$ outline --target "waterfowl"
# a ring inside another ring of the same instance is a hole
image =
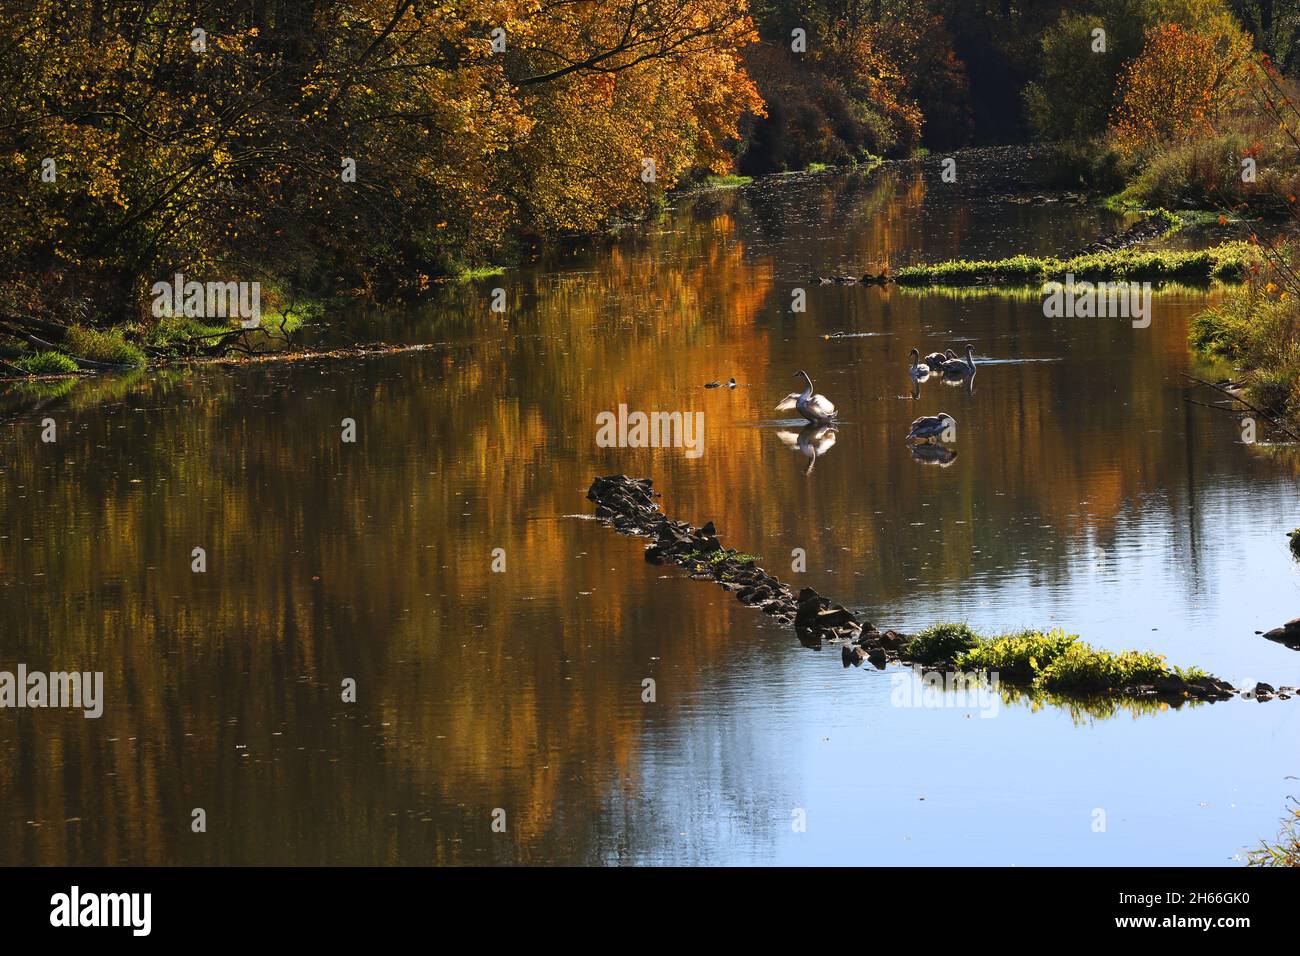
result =
[[[912,361],[909,373],[912,379],[918,382],[922,382],[929,378],[931,370],[928,364],[924,364],[920,363],[920,356],[919,349],[913,348],[910,353]]]
[[[941,411],[937,416],[923,416],[913,421],[907,436],[909,441],[929,441],[940,438],[947,429],[956,425],[955,418]]]
[[[966,359],[962,360],[955,357],[947,360],[941,365],[941,370],[945,375],[956,376],[965,376],[975,374],[976,368],[974,357],[974,346],[968,343],[965,348],[966,354]]]
[[[728,380],[727,386],[729,389],[733,389],[737,387],[736,381],[733,377]]]
[[[950,357],[955,359],[956,355],[949,350],[947,354],[940,352],[934,352],[925,356],[923,364],[933,371],[938,371],[943,363]]]
[[[801,416],[811,423],[821,425],[833,424],[836,416],[835,406],[823,395],[814,394],[812,381],[806,372],[801,370],[795,373],[795,377],[804,377],[807,386],[802,393],[791,393],[776,406],[777,411],[797,410]]]

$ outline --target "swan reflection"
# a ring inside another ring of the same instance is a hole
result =
[[[776,433],[778,437],[786,447],[799,452],[810,459],[805,474],[811,474],[819,455],[823,455],[834,446],[837,436],[836,429],[832,426],[811,423],[799,430],[788,428],[779,429]]]

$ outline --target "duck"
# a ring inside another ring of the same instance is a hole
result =
[[[931,372],[929,365],[920,363],[920,354],[919,349],[913,348],[910,353],[912,361],[909,374],[912,379],[917,382],[924,382],[929,376]]]
[[[955,357],[946,360],[940,367],[944,375],[951,376],[964,376],[975,375],[976,365],[974,357],[974,346],[968,343],[965,348],[966,354],[966,359],[962,360]]]
[[[945,431],[951,427],[955,428],[956,422],[953,417],[944,412],[932,416],[923,416],[915,419],[912,423],[907,437],[909,441],[930,441],[940,438]]]
[[[835,406],[825,396],[814,393],[812,380],[805,371],[800,370],[795,373],[795,377],[803,377],[807,385],[802,393],[791,393],[776,406],[777,411],[795,410],[810,423],[820,425],[834,424],[836,416]]]

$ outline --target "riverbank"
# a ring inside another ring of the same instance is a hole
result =
[[[1263,279],[1254,277],[1243,287],[1230,291],[1223,300],[1192,318],[1189,333],[1190,344],[1201,352],[1233,363],[1236,381],[1232,385],[1251,407],[1300,428],[1300,301],[1284,285],[1289,279],[1270,269]]]

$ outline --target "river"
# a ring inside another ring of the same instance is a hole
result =
[[[979,631],[1058,626],[1100,647],[1151,649],[1240,685],[1300,683],[1300,654],[1257,635],[1300,613],[1300,572],[1284,533],[1300,524],[1295,450],[1245,443],[1234,417],[1185,402],[1185,373],[1223,374],[1189,355],[1186,322],[1214,293],[1180,288],[1157,293],[1148,329],[1120,319],[1045,319],[1039,294],[957,294],[810,283],[815,272],[1074,249],[1130,220],[1091,206],[966,201],[916,166],[781,181],[684,197],[654,220],[598,243],[558,247],[500,276],[440,289],[418,308],[350,308],[319,339],[433,343],[429,350],[366,359],[159,370],[8,397],[0,434],[4,489],[0,542],[0,669],[104,671],[104,715],[28,709],[0,711],[0,863],[171,864],[495,863],[1226,864],[1276,832],[1289,795],[1300,793],[1300,700],[1093,710],[1013,702],[900,706],[897,670],[843,669],[836,647],[817,651],[719,588],[642,560],[642,544],[593,522],[585,491],[596,474],[652,476],[672,517],[716,524],[724,544],[755,554],[785,581],[813,586],[883,628],[966,620]],[[599,447],[596,416],[622,404],[634,410],[704,413],[701,451]],[[799,369],[840,408],[836,442],[814,462],[784,442],[778,403]],[[963,350],[970,341],[980,364],[972,389],[928,382],[913,401],[906,372],[910,348]],[[957,420],[956,457],[944,467],[914,459],[903,441],[911,419],[944,410]],[[58,441],[41,442],[42,419],[56,420]]]

